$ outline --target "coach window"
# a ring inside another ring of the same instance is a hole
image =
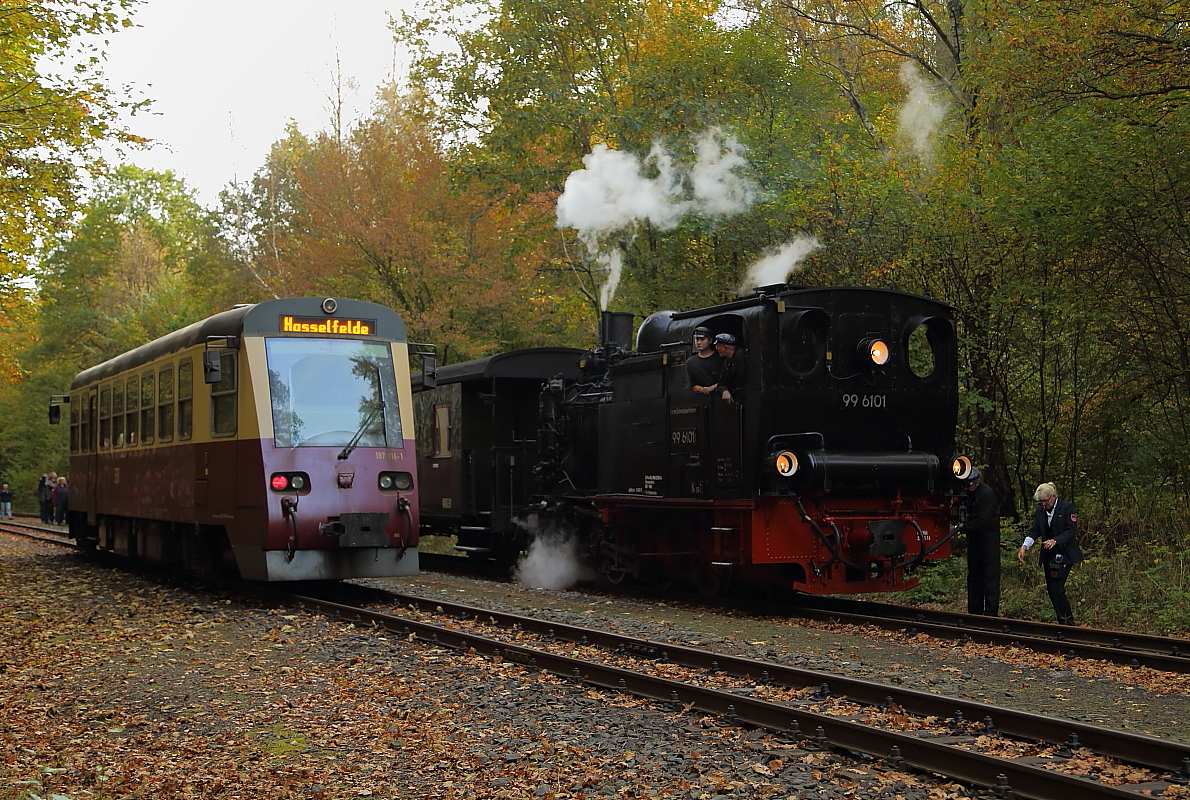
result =
[[[236,433],[237,423],[237,403],[236,361],[234,353],[220,353],[221,381],[211,385],[211,431],[213,436],[231,436]]]
[[[79,452],[79,425],[80,397],[76,395],[71,398],[70,409],[70,452],[75,453]]]
[[[126,388],[126,443],[130,446],[137,445],[137,440],[139,390],[139,383],[136,378],[132,378],[127,381]]]
[[[84,453],[91,452],[93,448],[93,432],[92,428],[93,420],[94,404],[93,395],[83,394],[78,401],[83,405],[80,410],[79,439],[79,450]]]
[[[449,444],[451,403],[434,404],[432,426],[432,457],[447,457],[451,455]]]
[[[160,368],[161,372],[157,373],[157,442],[172,442],[174,438],[174,364]]]
[[[101,450],[106,450],[110,448],[111,444],[111,387],[105,387],[101,389],[99,406],[100,420],[99,446]]]
[[[155,396],[155,375],[150,372],[143,375],[141,379],[141,416],[140,435],[142,444],[151,444],[154,438]]]
[[[124,383],[120,381],[113,385],[112,394],[112,447],[117,448],[124,446]]]
[[[177,368],[177,393],[178,439],[183,440],[189,440],[192,434],[193,422],[193,400],[192,361],[189,357],[180,361]]]

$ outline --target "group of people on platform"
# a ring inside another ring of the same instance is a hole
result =
[[[967,592],[969,613],[998,616],[1000,585],[1000,522],[999,503],[994,491],[984,482],[979,469],[973,469],[956,506],[962,518],[955,528],[967,537]],[[1084,558],[1077,541],[1077,515],[1071,502],[1058,499],[1054,483],[1042,483],[1035,489],[1034,500],[1038,503],[1030,529],[1015,555],[1023,565],[1027,551],[1037,545],[1047,591],[1059,625],[1074,625],[1074,617],[1065,587],[1071,568]]]
[[[67,513],[69,498],[69,485],[66,477],[51,472],[42,474],[36,490],[40,513],[41,522],[45,524],[65,525],[67,521]],[[11,519],[10,505],[8,506]]]

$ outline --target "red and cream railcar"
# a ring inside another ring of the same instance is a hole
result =
[[[274,300],[224,311],[86,370],[74,378],[70,394],[70,536],[95,547],[148,562],[178,565],[199,575],[234,568],[244,578],[262,581],[311,580],[417,574],[418,511],[408,345],[403,320],[387,307],[351,300],[306,298]]]

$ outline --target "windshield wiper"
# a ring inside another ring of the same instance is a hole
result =
[[[338,460],[346,460],[358,445],[363,435],[379,414],[381,418],[382,435],[387,444],[387,432],[383,414],[385,403],[382,392],[382,385],[380,369],[376,367],[377,382],[376,387],[376,404],[368,415],[361,423],[353,437],[337,457]]]
[[[368,430],[368,427],[380,412],[384,410],[384,402],[382,399],[379,405],[372,409],[371,413],[359,424],[359,428],[351,438],[351,440],[339,455],[339,460],[342,461],[350,455],[352,450],[359,446],[359,440],[364,437],[364,432]]]

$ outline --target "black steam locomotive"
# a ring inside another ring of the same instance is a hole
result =
[[[927,298],[878,289],[789,287],[779,284],[725,305],[685,312],[657,312],[643,322],[631,349],[631,315],[604,314],[603,345],[586,353],[561,349],[526,350],[438,369],[436,388],[413,377],[424,534],[458,534],[460,550],[509,559],[538,531],[576,536],[578,551],[615,583],[630,576],[664,585],[682,579],[711,594],[734,580],[817,593],[885,592],[915,586],[912,570],[924,561],[949,556],[950,502],[971,461],[952,457],[957,411],[956,344],[952,308]],[[738,383],[731,400],[692,391],[687,365],[696,327],[735,338]]]

